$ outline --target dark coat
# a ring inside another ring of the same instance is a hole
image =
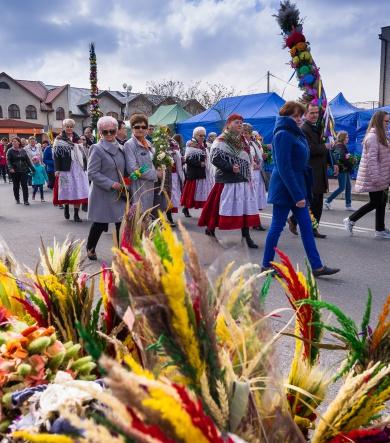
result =
[[[310,156],[309,163],[312,169],[313,179],[313,185],[312,190],[313,194],[322,194],[328,192],[327,164],[333,164],[330,152],[322,141],[321,131],[314,125],[306,121],[301,128],[307,140],[310,151]]]
[[[268,196],[268,202],[277,205],[282,206],[293,207],[297,202],[305,199],[310,201],[310,189],[312,185],[311,170],[308,163],[310,154],[308,144],[303,133],[292,118],[288,117],[277,117],[272,144],[272,151],[274,162],[274,166],[270,182]]]
[[[72,160],[71,156],[71,152],[73,148],[73,143],[78,143],[79,139],[78,135],[75,133],[73,133],[73,141],[70,141],[67,137],[64,131],[63,131],[59,139],[56,139],[53,146],[53,155],[55,171],[59,171],[66,172],[70,171],[71,167]],[[56,149],[58,145],[62,145],[67,144],[69,149]],[[84,158],[84,170],[86,170],[86,158]]]
[[[206,166],[201,166],[202,161],[205,165],[207,159],[206,158],[206,152],[204,155],[196,157],[195,156],[187,157],[186,160],[186,166],[187,164],[186,173],[186,177],[188,180],[201,179],[205,179],[206,177]]]
[[[19,150],[15,150],[14,148],[10,148],[7,152],[7,161],[8,169],[11,169],[15,171],[15,173],[24,173],[33,172],[34,168],[29,157],[27,153],[23,148]]]
[[[339,172],[352,172],[353,170],[353,166],[348,160],[346,157],[349,152],[347,147],[345,144],[341,143],[337,143],[334,148],[333,153],[333,155],[339,167]]]
[[[47,172],[49,173],[53,173],[54,171],[54,164],[53,153],[51,145],[48,145],[45,149],[43,153],[43,163],[45,164]]]

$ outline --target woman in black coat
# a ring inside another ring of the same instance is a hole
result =
[[[34,171],[34,168],[26,151],[22,148],[21,139],[18,137],[13,137],[11,141],[13,146],[7,150],[7,166],[12,178],[14,196],[17,204],[20,204],[20,185],[22,188],[24,205],[29,205],[28,198],[29,195],[28,190],[28,173]]]

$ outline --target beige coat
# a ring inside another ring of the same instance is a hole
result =
[[[390,146],[387,146],[380,144],[376,135],[375,129],[371,129],[363,142],[363,149],[355,186],[356,192],[375,192],[387,189],[390,183]]]

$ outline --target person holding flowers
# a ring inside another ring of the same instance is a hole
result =
[[[325,199],[324,204],[325,208],[329,210],[331,209],[331,202],[340,194],[345,191],[345,202],[347,211],[355,211],[352,207],[351,174],[356,160],[354,156],[350,154],[347,147],[349,140],[349,134],[345,131],[339,131],[336,138],[336,143],[334,147],[333,154],[339,168],[338,180],[339,186],[329,197]]]
[[[245,148],[242,137],[243,125],[243,117],[238,114],[232,114],[227,119],[223,133],[213,143],[210,156],[211,162],[216,168],[215,183],[203,208],[199,221],[199,226],[206,226],[205,234],[215,238],[215,229],[228,230],[241,229],[242,235],[249,248],[258,248],[250,236],[249,228],[261,225],[251,174],[251,159]]]
[[[126,163],[126,169],[132,178],[131,184],[131,188],[133,203],[140,202],[142,211],[146,211],[152,209],[154,205],[154,192],[158,178],[162,177],[162,171],[156,169],[153,162],[155,151],[150,141],[146,138],[148,129],[148,120],[147,116],[141,113],[136,113],[131,116],[130,120],[130,124],[132,131],[132,137],[125,143],[124,148]]]
[[[118,123],[116,119],[110,116],[105,116],[98,120],[97,127],[100,135],[100,139],[98,143],[91,145],[88,163],[88,178],[91,183],[88,208],[88,220],[92,221],[87,243],[87,255],[90,260],[96,260],[97,258],[95,249],[102,233],[108,230],[108,223],[115,223],[118,242],[119,244],[119,232],[121,221],[125,211],[126,200],[120,196],[125,192],[123,185],[123,179],[125,176],[125,156],[123,148],[116,139],[118,127]]]
[[[193,136],[191,140],[187,142],[185,154],[186,172],[186,180],[181,199],[181,203],[183,207],[183,214],[187,217],[191,217],[188,209],[192,208],[198,209],[203,207],[214,184],[211,172],[211,168],[208,168],[209,158],[209,154],[205,140],[206,136],[206,131],[204,127],[196,127],[193,131]]]

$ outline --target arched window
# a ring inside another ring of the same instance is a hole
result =
[[[11,104],[8,108],[8,118],[13,119],[20,119],[20,111],[19,107],[15,104]]]
[[[9,85],[5,82],[0,82],[0,89],[10,89]]]
[[[26,108],[26,119],[37,119],[37,111],[36,107],[32,105],[28,105]]]
[[[118,120],[119,116],[117,112],[116,112],[110,111],[112,112],[109,112],[105,115],[110,116],[111,116],[116,119]]]
[[[1,105],[0,108],[0,118],[3,118],[3,113]]]
[[[65,119],[65,113],[64,108],[60,107],[59,106],[56,110],[56,120],[60,120],[61,121]]]

